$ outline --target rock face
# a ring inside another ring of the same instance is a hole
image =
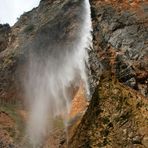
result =
[[[144,1],[116,1],[110,0],[106,1],[98,0],[91,1],[92,8],[93,36],[94,49],[90,53],[90,62],[91,88],[95,88],[92,99],[88,108],[81,122],[78,126],[69,143],[69,147],[73,148],[77,147],[82,148],[90,148],[94,147],[97,148],[102,147],[113,148],[132,147],[143,148],[148,147],[148,117],[147,119],[148,113],[147,107],[148,103],[147,97],[148,93],[148,47],[147,43],[148,39],[148,10],[147,12],[148,4]],[[102,76],[100,77],[101,73],[99,70],[103,67]]]
[[[138,91],[145,96],[148,96],[148,3],[143,1],[122,1],[114,1],[110,0],[106,1],[96,0],[91,1],[92,7],[92,15],[93,25],[94,33],[93,31],[94,43],[94,48],[105,69],[111,70],[113,74],[117,77],[119,81],[133,88]]]
[[[9,25],[7,24],[3,24],[5,25],[0,25],[0,52],[1,52],[6,49],[6,48],[8,45],[9,39],[9,35],[11,31],[11,29]]]
[[[108,74],[101,77],[100,83],[94,94],[90,104],[83,118],[77,128],[77,130],[70,142],[69,145],[70,148],[97,148],[101,147],[114,148],[123,148],[128,147],[143,148],[148,147],[148,117],[148,113],[147,109],[148,105],[148,101],[141,95],[135,91],[128,87],[120,83],[116,79],[112,77]]]

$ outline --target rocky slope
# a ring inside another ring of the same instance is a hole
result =
[[[81,122],[78,126],[76,131],[71,139],[69,143],[69,148],[97,148],[101,147],[114,148],[123,148],[127,147],[132,148],[143,148],[148,147],[148,101],[141,95],[135,91],[128,87],[120,83],[113,77],[107,75],[101,76],[101,81],[94,94],[91,102]]]
[[[148,10],[148,3],[144,0],[123,0],[91,0],[92,11],[93,33],[93,49],[89,53],[90,57],[89,78],[91,89],[91,93],[93,97],[84,116],[81,121],[81,117],[86,109],[87,103],[83,100],[84,96],[81,90],[79,91],[74,100],[75,100],[70,116],[75,116],[71,126],[69,130],[71,139],[68,147],[78,148],[101,147],[110,147],[114,148],[131,147],[143,148],[148,147],[148,118],[148,100],[146,99],[148,95]],[[0,147],[14,147],[14,143],[20,141],[19,137],[22,138],[24,123],[26,119],[26,115],[20,106],[20,103],[23,98],[20,78],[25,77],[25,67],[28,60],[28,54],[30,50],[41,50],[46,55],[50,40],[49,34],[55,34],[56,39],[58,35],[58,43],[61,47],[63,42],[60,42],[61,36],[68,40],[72,39],[77,26],[74,21],[74,17],[77,11],[81,11],[78,8],[79,2],[70,0],[41,0],[39,7],[33,9],[33,10],[22,15],[16,24],[11,28],[7,25],[0,25],[0,103],[0,140]],[[61,132],[57,131],[57,135],[54,136],[60,138]],[[50,140],[48,146],[52,143],[55,145],[54,141]],[[68,8],[72,5],[72,9]],[[60,20],[66,20],[63,22]]]
[[[148,10],[147,12],[148,4],[146,1],[116,1],[110,0],[106,1],[96,0],[91,1],[92,6],[93,34],[94,50],[90,52],[90,64],[93,88],[96,88],[91,101],[89,106],[81,122],[78,126],[68,146],[73,148],[77,147],[84,148],[94,147],[95,148],[104,147],[110,148],[135,147],[140,148],[148,147],[148,107],[147,109],[148,103],[147,97],[148,87],[148,48],[147,44],[148,38]],[[103,67],[102,77],[100,78],[98,69],[102,63]],[[99,82],[98,88],[96,87],[98,82]]]

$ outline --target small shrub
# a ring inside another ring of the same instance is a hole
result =
[[[32,24],[28,25],[24,30],[24,32],[28,32],[26,33],[33,31],[34,29],[34,25]]]

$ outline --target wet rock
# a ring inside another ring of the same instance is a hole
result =
[[[93,92],[94,94],[95,89],[99,83],[100,77],[103,71],[103,67],[102,64],[97,55],[97,52],[95,50],[91,49],[90,51],[89,49],[89,58],[88,73],[88,80],[90,88],[90,94],[89,98],[92,98]]]

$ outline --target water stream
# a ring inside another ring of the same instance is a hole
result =
[[[55,117],[60,116],[65,117],[69,113],[71,105],[72,95],[73,89],[79,86],[82,81],[84,85],[87,92],[89,96],[89,88],[87,80],[87,75],[86,64],[88,60],[87,48],[91,45],[91,39],[92,41],[91,33],[92,29],[91,20],[91,16],[89,0],[83,0],[79,6],[82,13],[76,15],[79,21],[78,25],[74,31],[75,37],[67,44],[61,46],[61,43],[54,42],[56,38],[53,32],[48,34],[50,37],[49,42],[50,46],[48,47],[49,55],[46,53],[44,57],[42,56],[45,54],[36,54],[34,49],[30,57],[30,61],[28,67],[28,78],[25,82],[25,89],[29,112],[29,120],[27,124],[26,134],[29,138],[31,144],[35,147],[42,143],[48,132],[52,130],[53,126],[53,121]],[[64,123],[68,123],[65,120]],[[54,44],[56,43],[56,47]]]

